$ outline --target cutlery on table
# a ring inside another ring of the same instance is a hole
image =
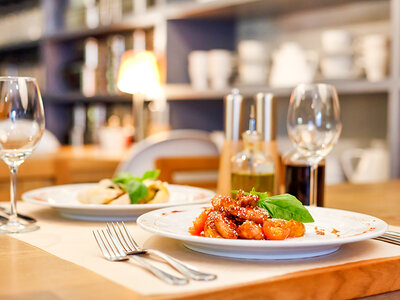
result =
[[[18,213],[17,212],[17,217],[26,221],[30,223],[34,223],[38,221],[32,217]],[[11,214],[10,209],[6,208],[0,206],[0,213],[2,212],[8,216]],[[2,216],[1,215],[0,219],[6,221],[8,221],[8,217]]]
[[[130,257],[124,253],[124,251],[115,238],[109,231],[108,233],[108,238],[104,230],[95,230],[97,231],[92,231],[96,241],[102,253],[105,258],[111,261],[126,261],[131,258],[141,266],[149,271],[157,277],[165,282],[169,284],[176,285],[183,285],[189,283],[188,279],[175,276],[165,272],[147,261],[143,258],[139,256],[134,256]],[[137,255],[138,254],[143,251],[138,251]]]
[[[121,226],[119,222],[113,223],[112,221],[111,225],[107,222],[107,229],[109,233],[115,236],[119,242],[123,249],[125,254],[129,255],[148,254],[157,256],[166,262],[182,274],[189,278],[195,280],[204,281],[208,281],[216,279],[218,277],[214,274],[211,274],[198,271],[188,266],[182,262],[158,250],[152,249],[145,249],[140,247],[135,241],[132,236],[127,229],[123,221]]]
[[[398,232],[391,231],[387,231],[386,230],[385,235],[389,235],[394,236],[400,238],[400,233]]]
[[[400,245],[400,233],[395,232],[391,231],[388,231],[381,236],[375,238],[373,239],[377,240],[393,244],[398,245]]]

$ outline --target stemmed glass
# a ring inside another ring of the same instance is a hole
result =
[[[45,125],[45,119],[43,105],[39,89],[35,79],[27,77],[0,77],[0,157],[9,167],[11,175],[10,186],[10,191],[11,213],[8,222],[0,226],[0,233],[16,233],[27,232],[37,230],[39,226],[32,224],[25,224],[20,222],[17,216],[16,188],[17,176],[17,169],[32,152],[39,141],[44,131]]]
[[[340,118],[340,113],[339,102],[336,90],[333,86],[326,84],[300,84],[293,90],[290,101],[287,120],[287,127],[289,137],[300,153],[306,157],[310,168],[310,206],[317,206],[317,172],[318,164],[332,149],[339,137],[342,129],[342,124]]]

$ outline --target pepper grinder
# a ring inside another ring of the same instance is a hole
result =
[[[276,137],[277,124],[276,118],[277,114],[276,109],[276,99],[272,93],[257,93],[254,98],[256,106],[256,128],[257,132],[261,133],[263,142],[263,151],[269,155],[273,157],[275,165],[275,193],[278,194],[282,192],[284,188],[284,177],[282,164],[282,160],[278,150],[277,142]]]
[[[244,130],[244,100],[238,89],[233,89],[231,93],[225,96],[224,100],[225,114],[225,138],[221,153],[219,167],[219,172],[217,188],[219,194],[229,196],[231,195],[231,159],[233,155],[241,150],[241,145],[240,138],[241,134]]]

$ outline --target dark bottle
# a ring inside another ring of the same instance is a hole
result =
[[[309,205],[310,201],[310,167],[307,162],[306,158],[297,152],[294,151],[284,157],[285,173],[285,192],[291,194],[295,196],[305,205]],[[323,160],[318,164],[317,177],[317,206],[324,207],[324,199],[325,177],[325,161]]]

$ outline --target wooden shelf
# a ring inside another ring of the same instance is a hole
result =
[[[35,48],[40,46],[41,40],[42,39],[37,39],[39,40],[35,40],[23,41],[9,44],[1,45],[0,46],[0,53],[12,52],[14,51],[23,50],[27,50]]]
[[[237,84],[229,88],[222,90],[214,90],[210,89],[202,91],[195,90],[188,84],[169,84],[164,87],[164,89],[166,96],[169,101],[178,100],[199,100],[203,99],[212,100],[222,100],[224,96],[230,92],[232,88],[238,88],[244,97],[253,97],[257,92],[272,93],[279,97],[289,97],[294,87],[282,88],[272,88],[265,85],[249,85]],[[364,79],[360,79],[358,80],[326,80],[321,82],[332,84],[336,87],[339,94],[344,94],[348,95],[353,94],[364,94],[385,93],[389,92],[391,81],[390,79],[378,82],[370,82]]]
[[[173,4],[168,4],[165,8],[166,12],[165,14],[167,19],[203,18],[230,18],[243,17],[266,16],[272,16],[274,17],[303,10],[335,6],[357,2],[363,2],[360,0],[326,0],[322,1],[306,0],[299,0],[295,1],[289,0],[271,0],[267,1],[263,0],[199,0],[186,3],[181,2]]]
[[[151,8],[146,13],[139,15],[135,14],[130,16],[126,16],[122,22],[108,25],[101,26],[94,28],[90,28],[84,27],[80,29],[62,31],[46,35],[44,40],[57,41],[68,41],[72,40],[85,38],[90,37],[102,36],[112,34],[125,32],[132,31],[136,29],[143,29],[153,27],[162,19],[162,14],[160,10],[155,8]]]
[[[97,95],[88,97],[78,92],[68,92],[70,93],[56,94],[44,94],[43,98],[45,102],[50,101],[48,102],[67,103],[81,102],[84,103],[94,103],[98,102],[105,103],[123,103],[125,102],[130,103],[132,100],[132,96],[127,94],[115,95]]]

